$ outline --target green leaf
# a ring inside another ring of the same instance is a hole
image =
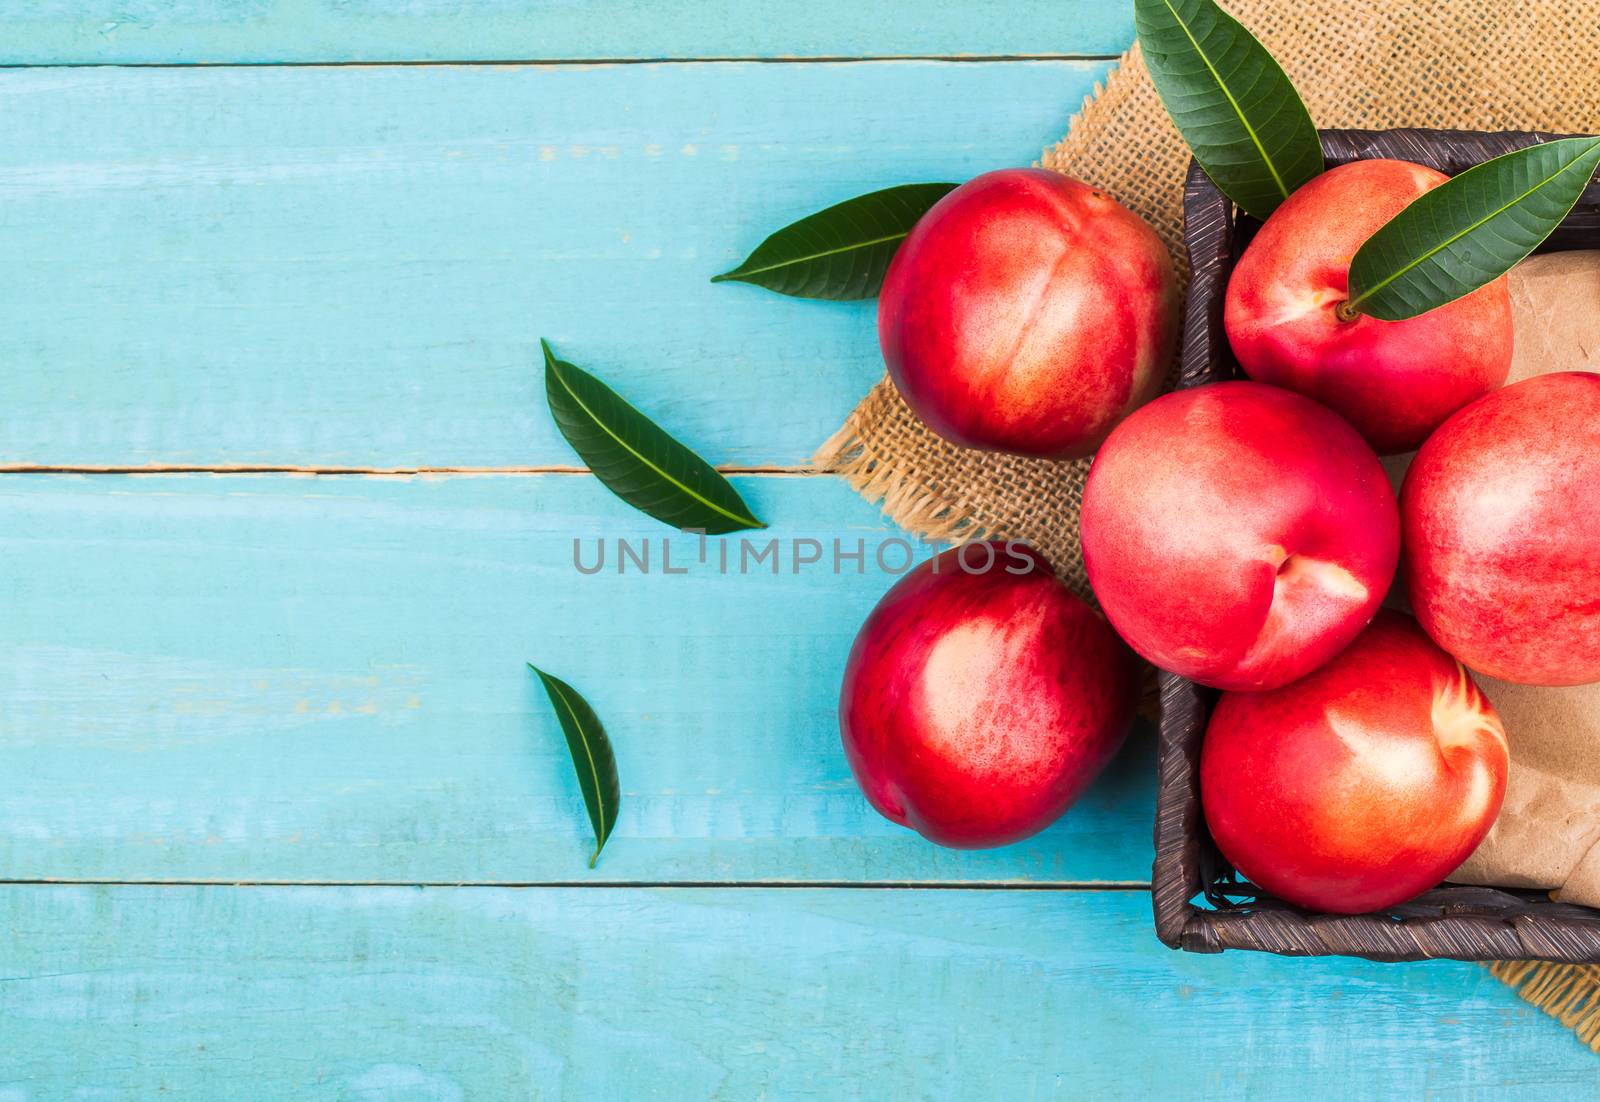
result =
[[[923,214],[958,185],[952,183],[906,184],[856,197],[806,217],[773,233],[737,268],[712,278],[712,283],[733,280],[756,284],[782,294],[812,299],[845,300],[872,298],[878,293],[894,253]]]
[[[1413,317],[1459,298],[1505,274],[1549,236],[1574,206],[1600,166],[1600,137],[1578,137],[1547,142],[1491,159],[1424,193],[1377,230],[1358,250],[1350,267],[1349,300],[1339,308],[1341,317],[1352,318],[1359,313],[1390,321]]]
[[[1184,140],[1214,183],[1240,208],[1263,220],[1292,192],[1324,170],[1321,145],[1310,115],[1286,74],[1264,47],[1241,25],[1210,0],[1135,0],[1134,9],[1138,38],[1156,90]]]
[[[545,359],[545,380],[548,405],[560,431],[599,480],[616,495],[639,510],[674,527],[719,534],[764,527],[728,481],[703,459],[665,432],[598,379],[567,362],[556,359],[548,343],[541,341]]]
[[[612,747],[601,723],[591,707],[570,685],[544,672],[530,662],[528,666],[541,679],[566,739],[595,837],[595,849],[588,866],[593,868],[616,822],[620,796],[619,781]]]

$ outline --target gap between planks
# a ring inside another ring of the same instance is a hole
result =
[[[908,62],[971,64],[1018,62],[1103,62],[1119,60],[1117,54],[1036,53],[953,55],[923,54],[757,56],[751,55],[567,58],[453,59],[391,59],[344,61],[280,61],[104,62],[18,63],[0,64],[0,70],[123,68],[127,69],[324,68],[439,67],[579,67],[714,64],[872,64]]]
[[[613,881],[462,881],[346,880],[340,881],[203,878],[188,879],[32,878],[0,878],[0,889],[14,887],[83,887],[87,886],[173,888],[225,887],[230,888],[365,888],[520,890],[577,888],[590,889],[770,890],[777,891],[803,890],[934,891],[1107,892],[1149,893],[1149,881],[992,881],[873,881],[861,882],[842,880],[790,881],[666,881],[633,880]]]
[[[391,477],[444,477],[590,475],[589,468],[569,465],[513,466],[432,466],[364,467],[359,466],[244,464],[237,465],[165,464],[135,466],[89,465],[0,464],[0,475],[113,475],[117,476],[206,474],[222,476],[237,475],[257,475]],[[832,474],[826,469],[810,465],[733,465],[716,466],[716,470],[724,475],[741,476],[808,476]]]

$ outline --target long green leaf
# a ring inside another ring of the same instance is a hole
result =
[[[1135,23],[1145,62],[1160,98],[1195,157],[1220,190],[1245,211],[1263,220],[1292,192],[1324,169],[1321,145],[1310,115],[1286,74],[1265,48],[1242,26],[1210,0],[1134,0]]]
[[[1600,136],[1555,140],[1493,158],[1424,193],[1376,231],[1357,252],[1350,267],[1349,300],[1339,310],[1346,319],[1360,313],[1386,320],[1402,320],[1449,303],[1504,275],[1549,236],[1574,206],[1600,166]]]
[[[844,300],[871,298],[878,294],[892,257],[915,224],[928,209],[957,186],[953,182],[903,185],[862,195],[803,218],[773,233],[737,268],[712,278],[712,282],[737,281],[752,283],[786,295],[813,299]]]
[[[543,342],[547,402],[559,429],[597,478],[620,498],[641,511],[676,528],[701,530],[712,535],[765,527],[721,474],[595,377],[569,363],[556,358],[547,342]]]
[[[549,698],[567,742],[595,838],[595,849],[588,866],[593,868],[615,825],[619,808],[620,788],[613,750],[603,727],[591,706],[567,683],[541,670],[530,662],[528,666],[540,678]]]

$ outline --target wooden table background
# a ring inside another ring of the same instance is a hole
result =
[[[1054,139],[1133,34],[1125,1],[814,0],[804,4],[399,0],[10,0],[0,18],[0,248],[9,261],[0,325],[0,1101],[185,1097],[201,1099],[1574,1098],[1600,1091],[1596,1058],[1476,967],[1175,955],[1153,940],[1149,907],[1152,746],[1145,732],[1061,824],[1026,844],[985,854],[939,851],[870,812],[836,745],[835,692],[850,636],[889,580],[878,572],[577,574],[572,539],[660,536],[579,468],[544,411],[536,338],[598,372],[727,471],[780,538],[879,542],[898,533],[807,458],[880,374],[871,304],[808,304],[706,280],[789,219],[873,187],[1027,163]],[[567,751],[524,659],[561,673],[589,696],[614,733],[624,792],[617,834],[594,872]]]

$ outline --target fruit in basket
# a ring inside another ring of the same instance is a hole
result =
[[[1503,680],[1540,685],[1571,685],[1600,681],[1600,375],[1571,371],[1530,378],[1481,399],[1454,416],[1429,439],[1410,466],[1401,495],[1406,554],[1404,572],[1410,600],[1420,622],[1440,645],[1477,671]]]
[[[1438,884],[1465,860],[1488,832],[1501,807],[1509,765],[1506,737],[1498,716],[1463,666],[1431,641],[1409,617],[1385,609],[1346,650],[1313,674],[1270,693],[1223,693],[1212,714],[1201,750],[1200,780],[1205,819],[1220,850],[1247,880],[1283,899],[1315,911],[1358,913],[1388,908]]]
[[[1123,416],[1154,396],[1164,378],[1175,347],[1178,297],[1170,254],[1148,225],[1105,193],[1055,172],[1018,168],[983,174],[947,195],[923,216],[896,254],[881,290],[878,315],[880,343],[890,373],[903,399],[932,430],[959,445],[1026,455],[1065,458],[1089,455]]]
[[[1164,669],[1220,689],[1271,689],[1303,676],[1337,654],[1373,618],[1391,582],[1399,553],[1399,520],[1394,496],[1377,456],[1344,420],[1311,400],[1283,389],[1247,382],[1227,382],[1170,393],[1139,410],[1114,431],[1096,457],[1085,488],[1081,519],[1083,552],[1090,582],[1110,622],[1138,653]]]
[[[1364,160],[1333,168],[1296,191],[1263,224],[1234,267],[1226,293],[1224,323],[1235,356],[1250,378],[1295,390],[1323,402],[1350,421],[1381,454],[1411,451],[1456,410],[1505,383],[1512,359],[1512,314],[1505,276],[1447,304],[1404,321],[1386,321],[1363,315],[1345,321],[1338,313],[1347,296],[1350,261],[1366,239],[1419,195],[1449,179],[1431,168],[1396,160]]]
[[[863,625],[848,659],[840,700],[841,733],[848,762],[867,798],[881,814],[943,845],[967,848],[1004,845],[1031,835],[1057,819],[1109,761],[1130,729],[1138,688],[1138,663],[1097,612],[1062,585],[1039,554],[1018,544],[988,543],[952,549],[914,569],[886,594]]]

